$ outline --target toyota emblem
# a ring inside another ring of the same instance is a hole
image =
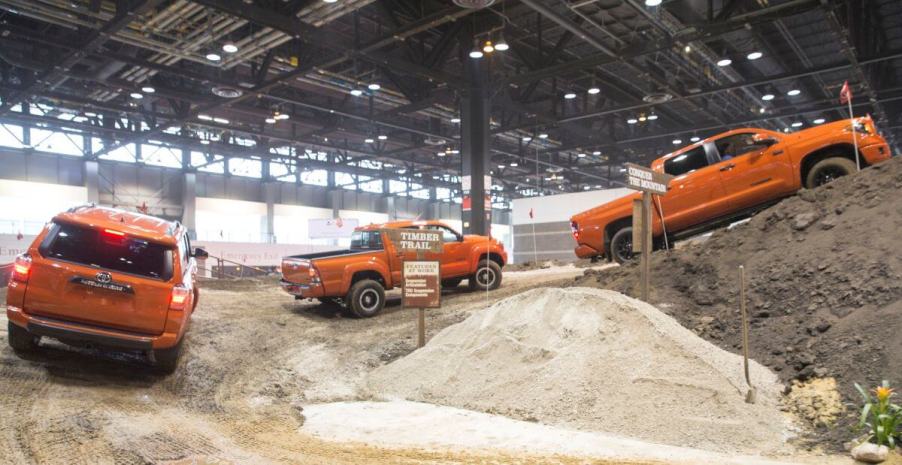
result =
[[[103,283],[104,284],[109,283],[112,281],[112,277],[110,273],[106,272],[99,272],[95,277],[95,278],[99,283]]]

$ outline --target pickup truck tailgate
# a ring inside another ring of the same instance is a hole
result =
[[[310,284],[313,276],[311,274],[311,269],[313,265],[311,261],[307,259],[284,258],[281,265],[281,269],[283,280],[296,284],[305,285]]]

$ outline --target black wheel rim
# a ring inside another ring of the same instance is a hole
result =
[[[615,245],[615,253],[619,260],[620,261],[627,261],[631,259],[633,254],[632,251],[632,239],[629,237],[622,239]]]
[[[815,177],[815,186],[820,186],[826,184],[835,180],[838,178],[847,174],[844,169],[831,167],[827,167],[818,171]]]
[[[361,294],[359,300],[360,305],[362,309],[368,312],[372,312],[378,308],[379,300],[379,295],[375,290],[371,289],[365,289]]]

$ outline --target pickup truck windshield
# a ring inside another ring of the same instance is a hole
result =
[[[352,236],[350,246],[351,250],[379,250],[383,249],[383,245],[381,233],[380,231],[355,231]]]

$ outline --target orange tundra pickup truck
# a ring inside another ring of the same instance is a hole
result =
[[[736,129],[706,139],[657,159],[650,165],[653,170],[675,176],[666,195],[655,196],[653,231],[656,246],[660,246],[665,230],[668,238],[676,239],[700,232],[747,215],[805,187],[811,189],[857,170],[852,135],[852,120],[842,120],[790,134],[751,128]],[[572,234],[577,243],[575,254],[581,258],[607,257],[621,263],[632,257],[632,201],[642,196],[638,193],[606,203],[571,217]],[[862,168],[891,158],[890,150],[884,138],[878,134],[870,116],[854,120]]]
[[[507,254],[500,242],[485,236],[471,235],[463,236],[440,221],[399,221],[357,228],[353,234],[349,250],[327,252],[287,257],[282,260],[282,288],[297,299],[314,298],[324,302],[332,301],[344,304],[358,317],[372,317],[383,309],[385,300],[384,291],[399,286],[402,279],[402,261],[416,259],[416,254],[398,251],[384,230],[389,229],[418,229],[439,230],[443,235],[443,253],[425,253],[424,260],[439,260],[443,287],[457,287],[463,279],[468,279],[470,289],[492,290],[499,287],[502,279],[502,267],[507,263]]]
[[[36,238],[26,253],[15,259],[7,293],[8,343],[15,351],[23,352],[35,349],[41,337],[54,338],[71,345],[144,352],[160,371],[169,373],[175,370],[190,316],[198,302],[198,291],[195,281],[196,268],[195,257],[207,257],[202,249],[191,250],[186,228],[178,223],[140,214],[93,206],[81,206],[57,215]]]

